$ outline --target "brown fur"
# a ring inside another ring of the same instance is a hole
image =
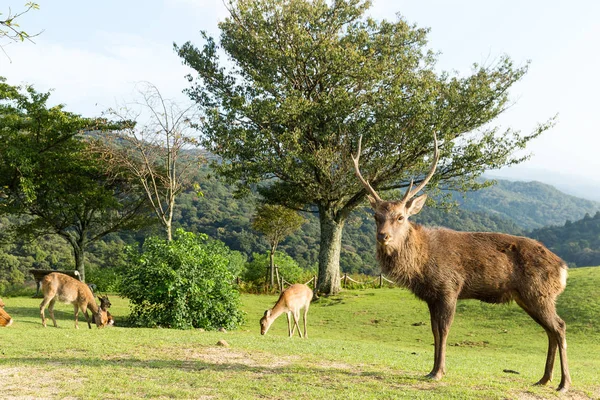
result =
[[[46,320],[44,310],[47,306],[55,328],[57,325],[53,310],[56,300],[66,303],[72,304],[74,308],[75,326],[78,330],[78,316],[80,310],[83,313],[91,330],[90,318],[87,311],[88,307],[92,312],[94,321],[99,328],[101,326],[97,323],[103,319],[98,317],[100,309],[96,303],[93,295],[88,286],[84,283],[67,275],[55,272],[45,276],[42,281],[42,291],[44,298],[40,305],[40,312],[43,326],[46,327]]]
[[[278,316],[285,312],[287,317],[289,337],[292,337],[297,326],[299,336],[307,339],[307,315],[310,304],[313,297],[313,291],[307,285],[301,284],[293,284],[282,292],[274,307],[265,311],[264,316],[260,319],[261,335],[266,334],[271,325]],[[300,310],[304,307],[304,336],[303,336],[298,323],[300,318]],[[294,322],[292,327],[290,317],[293,316]]]
[[[9,314],[4,310],[5,305],[1,298],[0,301],[0,327],[7,327],[13,324],[13,320]]]
[[[435,344],[434,365],[429,377],[439,380],[445,373],[446,340],[454,316],[457,299],[476,299],[490,303],[504,303],[514,300],[539,324],[546,330],[549,342],[545,373],[537,384],[544,384],[551,380],[556,350],[559,349],[562,377],[558,389],[565,392],[571,383],[567,360],[565,330],[565,322],[556,314],[555,305],[556,298],[565,289],[567,268],[563,261],[537,241],[528,238],[496,233],[481,233],[459,232],[447,229],[430,229],[408,221],[408,217],[419,212],[425,201],[426,195],[397,202],[388,202],[369,196],[375,215],[377,227],[377,256],[384,274],[391,276],[395,281],[411,290],[414,294],[428,304]]]
[[[107,296],[99,296],[98,298],[100,301],[100,305],[98,313],[94,314],[94,320],[96,324],[99,328],[106,326],[110,326],[114,325],[114,320],[108,309],[111,305],[110,301]]]

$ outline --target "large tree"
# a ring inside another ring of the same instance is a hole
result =
[[[39,236],[49,233],[59,235],[72,246],[76,270],[85,281],[85,251],[90,243],[118,230],[133,229],[144,225],[148,222],[144,196],[135,186],[124,170],[108,172],[101,160],[89,151],[88,137],[103,129],[112,129],[116,127],[103,120],[85,118],[64,110],[63,106],[47,106],[49,93],[40,93],[31,87],[11,86],[0,79],[0,181],[3,189],[0,204],[0,213],[22,215],[14,229],[20,238],[24,235]]]
[[[318,212],[320,220],[319,292],[334,293],[340,290],[339,259],[343,226],[350,212],[363,202],[366,192],[354,175],[351,158],[360,135],[364,137],[361,170],[373,187],[380,191],[407,187],[412,177],[418,183],[429,166],[435,132],[440,142],[441,163],[429,186],[465,190],[479,187],[475,180],[483,171],[522,162],[527,156],[513,156],[515,152],[547,128],[551,123],[541,125],[529,135],[497,128],[489,124],[509,106],[509,88],[526,74],[527,66],[516,67],[508,57],[500,57],[494,65],[474,65],[472,74],[465,76],[437,71],[435,53],[427,48],[427,30],[408,24],[401,16],[392,21],[377,21],[366,16],[370,0],[235,0],[230,3],[230,16],[220,23],[220,44],[203,32],[203,46],[199,49],[189,42],[175,48],[186,64],[198,73],[187,93],[206,112],[199,124],[206,148],[228,161],[216,165],[220,173],[243,188],[261,181],[260,192],[268,202]]]

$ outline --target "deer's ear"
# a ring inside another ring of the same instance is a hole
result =
[[[367,195],[367,197],[369,201],[372,208],[375,208],[377,203],[377,200],[373,197],[369,195]]]
[[[406,211],[408,216],[414,215],[418,213],[422,208],[425,203],[427,196],[428,195],[424,194],[420,196],[412,199],[407,202],[405,208],[406,206]]]
[[[266,310],[264,314],[264,317],[270,317],[271,312],[270,308],[269,310]]]

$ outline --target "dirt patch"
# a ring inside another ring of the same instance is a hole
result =
[[[450,346],[461,347],[485,347],[489,346],[489,342],[487,341],[476,341],[478,342],[465,340],[465,341],[458,342],[451,344],[450,345]]]
[[[184,354],[187,361],[195,360],[199,360],[207,363],[219,365],[228,364],[235,364],[253,367],[268,368],[279,368],[287,366],[298,360],[300,357],[278,357],[274,360],[271,356],[263,355],[260,353],[255,353],[251,354],[247,352],[233,350],[229,348],[219,347],[207,347],[200,349],[187,349]]]
[[[0,369],[0,380],[3,386],[4,399],[18,399],[22,400],[37,399],[55,398],[61,394],[58,383],[67,381],[74,384],[81,383],[81,379],[75,376],[57,376],[54,372],[43,369],[36,368],[14,367],[12,368],[4,368]],[[10,393],[19,393],[19,396],[11,396]],[[75,398],[65,397],[60,397],[69,400]]]
[[[589,397],[583,393],[576,390],[571,390],[564,394],[557,395],[562,400],[585,400],[596,399],[599,398],[595,396],[593,397]],[[514,393],[514,396],[509,397],[520,400],[541,400],[549,398],[543,395],[533,393],[529,391],[525,391],[527,392],[522,392]]]

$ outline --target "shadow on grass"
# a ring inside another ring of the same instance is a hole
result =
[[[432,389],[437,386],[445,384],[429,379],[424,376],[409,373],[405,371],[359,371],[348,368],[326,367],[315,365],[299,365],[295,364],[274,366],[268,366],[242,362],[213,362],[202,360],[177,360],[125,358],[121,359],[116,357],[111,359],[75,357],[55,358],[31,357],[0,358],[0,367],[8,367],[17,365],[21,367],[27,366],[34,368],[46,365],[50,365],[55,368],[63,366],[69,369],[76,367],[104,368],[145,369],[178,370],[188,372],[196,372],[203,371],[220,373],[224,372],[243,373],[265,375],[277,374],[310,376],[314,383],[319,383],[313,377],[325,377],[322,383],[330,382],[333,378],[362,380],[368,379],[380,382],[386,382],[391,386],[407,386],[424,390]]]

